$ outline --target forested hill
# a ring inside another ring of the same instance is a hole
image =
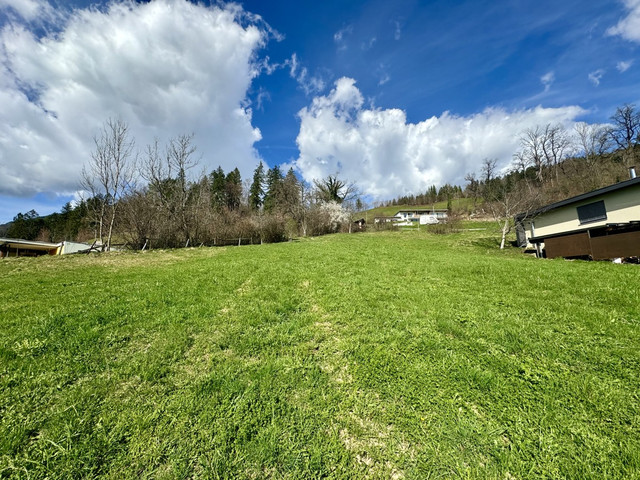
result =
[[[86,202],[82,202],[75,207],[68,203],[58,212],[45,216],[41,216],[34,210],[24,213],[18,213],[11,222],[0,225],[0,236],[30,240],[53,241],[57,242],[65,240],[85,240],[94,237],[87,221],[88,210]]]

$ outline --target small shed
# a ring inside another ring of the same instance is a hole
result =
[[[85,243],[65,241],[59,243],[55,243],[39,241],[33,241],[21,239],[0,238],[0,258],[9,257],[30,256],[30,257],[46,255],[62,255],[88,251],[92,247]]]
[[[615,184],[545,206],[533,212],[521,213],[515,217],[518,246],[535,249],[537,257],[556,258],[554,257],[604,259],[634,257],[640,256],[640,177],[635,177],[632,170],[632,178]]]
[[[362,229],[365,227],[366,223],[366,219],[365,218],[361,218],[353,221],[353,226],[359,228],[357,229]]]
[[[32,241],[20,239],[0,238],[0,258],[9,257],[29,256],[54,255],[58,255],[62,253],[63,243],[55,243],[36,241]]]

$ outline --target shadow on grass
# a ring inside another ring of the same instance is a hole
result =
[[[472,240],[470,243],[472,246],[477,247],[489,249],[499,249],[500,245],[500,239],[497,237],[490,236],[492,237],[483,237]]]

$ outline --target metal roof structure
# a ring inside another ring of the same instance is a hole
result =
[[[56,243],[8,238],[0,238],[0,258],[3,258],[11,256],[29,256],[52,255],[58,255],[62,253],[63,243]]]
[[[0,245],[6,245],[13,248],[18,248],[22,247],[27,248],[38,250],[49,250],[60,247],[64,244],[62,242],[58,243],[54,243],[38,241],[34,241],[19,239],[4,238],[0,238]]]
[[[420,209],[401,209],[394,215],[397,215],[402,212],[421,213],[449,212],[448,211],[447,209],[422,208]]]

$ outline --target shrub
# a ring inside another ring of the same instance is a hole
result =
[[[382,222],[373,223],[373,228],[377,231],[395,231],[399,229],[399,228],[396,223],[390,222],[386,222],[382,221]]]
[[[453,212],[445,219],[440,221],[439,223],[427,226],[427,232],[434,234],[445,234],[456,233],[461,230],[461,216],[457,212]]]
[[[286,225],[284,218],[278,215],[265,215],[256,218],[260,238],[263,243],[276,243],[288,240]]]

